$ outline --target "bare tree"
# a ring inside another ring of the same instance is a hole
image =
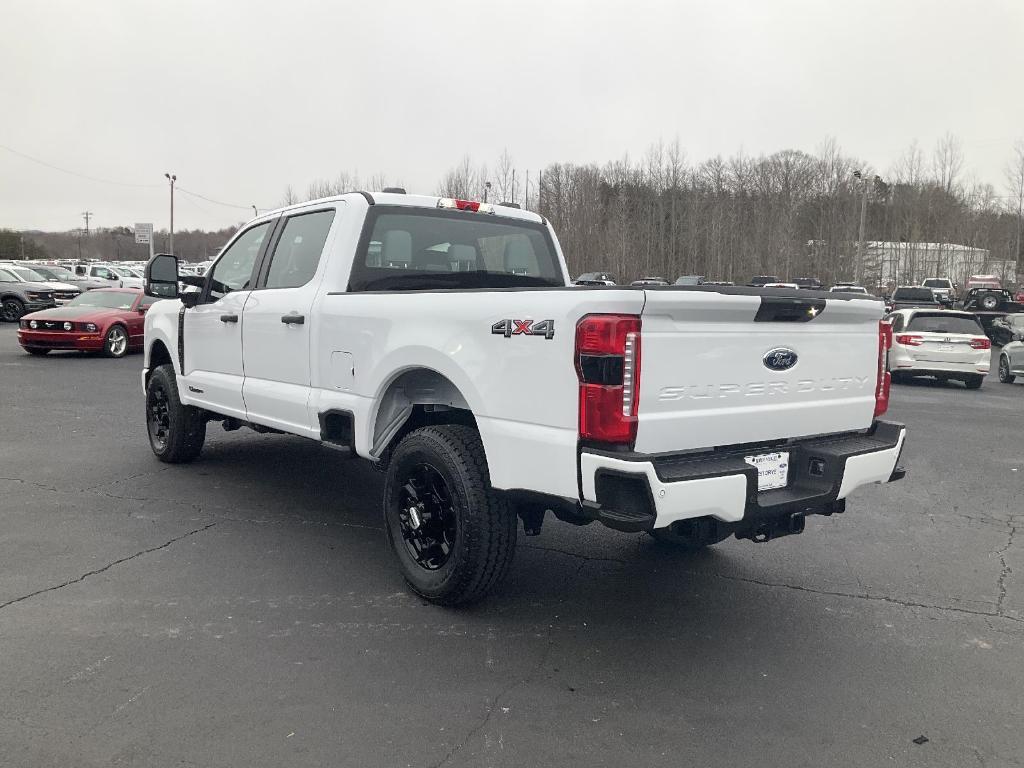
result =
[[[1009,196],[1008,204],[1016,219],[1015,236],[1013,250],[1013,258],[1017,261],[1019,273],[1021,264],[1021,254],[1022,216],[1024,216],[1024,139],[1018,139],[1014,144],[1013,152],[1005,170],[1006,186]]]
[[[951,194],[962,170],[964,159],[961,140],[951,133],[947,133],[939,140],[933,153],[933,174],[938,185],[944,190],[947,195]]]

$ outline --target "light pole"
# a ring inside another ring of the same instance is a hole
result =
[[[868,196],[869,192],[868,179],[864,178],[860,170],[855,170],[853,175],[858,181],[862,188],[862,194],[857,251],[855,266],[855,282],[859,285],[862,279],[862,273],[865,256],[865,234]],[[879,176],[875,175],[872,181],[877,182],[882,181]]]
[[[258,217],[259,215],[257,207],[253,204],[251,206],[254,212],[254,217]]]
[[[174,189],[176,181],[176,175],[168,173],[165,173],[165,177],[169,180],[170,186],[170,218],[169,241],[169,251],[173,256],[174,252],[173,240],[174,234]]]
[[[492,184],[487,180],[484,185],[484,198],[483,202],[487,204],[488,198],[488,192],[491,188]]]

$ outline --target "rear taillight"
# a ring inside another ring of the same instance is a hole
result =
[[[620,444],[633,444],[636,436],[641,358],[641,318],[635,315],[610,315],[587,315],[578,322],[576,332],[575,364],[579,382],[579,435],[581,439]]]
[[[884,320],[879,322],[878,343],[878,364],[875,400],[874,417],[879,417],[887,411],[889,402],[891,377],[887,369],[888,352],[892,344],[892,325]]]
[[[978,350],[986,350],[991,349],[991,341],[986,337],[982,337],[980,338],[973,338],[970,342],[971,347]]]
[[[897,343],[904,346],[921,346],[924,340],[922,336],[905,334],[902,334],[895,337],[896,344]],[[891,325],[890,327],[890,335],[891,333]]]

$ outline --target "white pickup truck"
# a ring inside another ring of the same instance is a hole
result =
[[[396,193],[352,193],[277,210],[250,221],[234,236],[194,292],[180,294],[176,259],[158,254],[146,267],[146,292],[162,298],[146,315],[143,383],[151,448],[163,462],[188,462],[200,455],[208,422],[299,435],[377,463],[385,473],[384,524],[404,576],[413,591],[436,603],[459,604],[483,597],[510,567],[520,518],[527,534],[538,534],[546,513],[578,525],[595,521],[626,532],[644,531],[683,547],[702,547],[729,537],[763,541],[803,531],[806,515],[844,512],[847,497],[860,485],[900,479],[904,426],[878,420],[888,405],[887,351],[891,337],[880,300],[863,296],[725,286],[571,287],[556,236],[545,218],[516,208]]]

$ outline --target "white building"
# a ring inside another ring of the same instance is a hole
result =
[[[929,277],[947,277],[962,286],[971,274],[996,274],[1005,282],[1014,282],[1016,277],[1016,263],[1011,260],[991,260],[989,250],[951,243],[866,241],[863,271],[865,285],[871,282],[880,285],[915,285]]]

